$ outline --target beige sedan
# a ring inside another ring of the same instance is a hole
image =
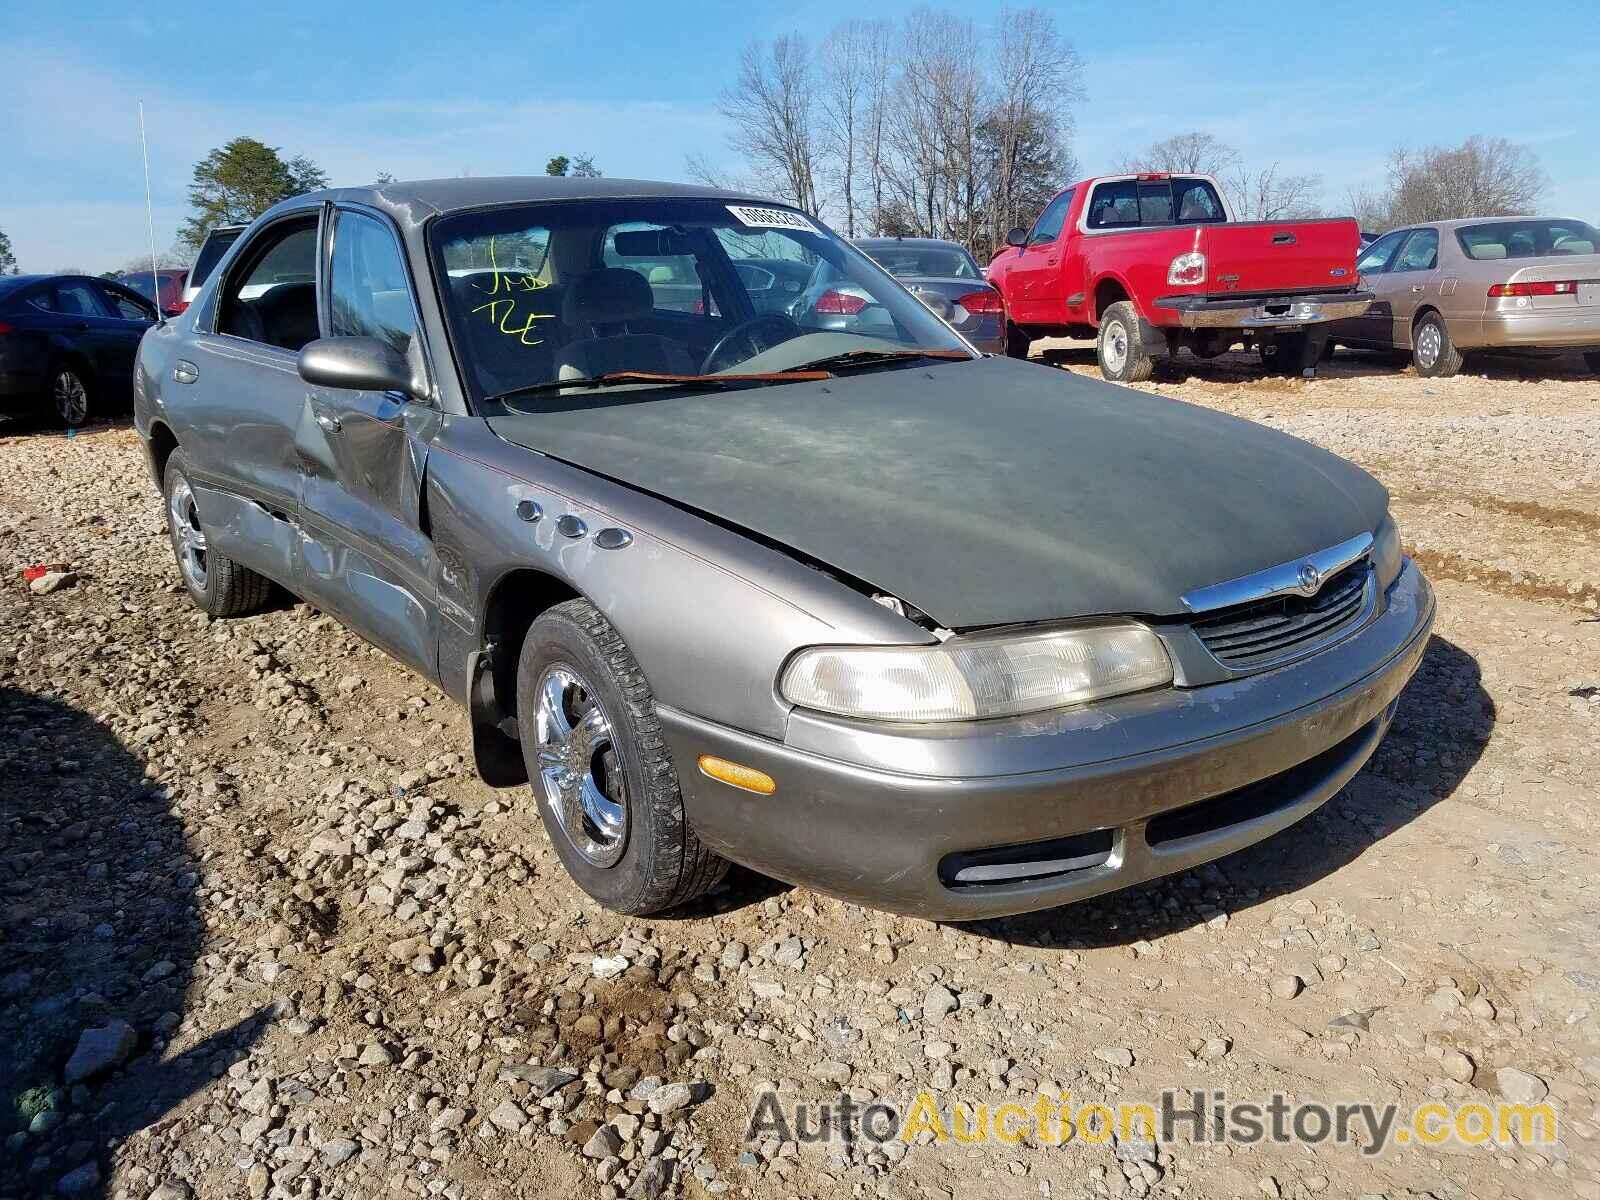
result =
[[[1365,314],[1335,323],[1331,340],[1347,347],[1409,351],[1418,374],[1431,377],[1451,376],[1462,368],[1465,353],[1480,349],[1581,350],[1591,371],[1600,369],[1600,231],[1579,220],[1536,218],[1482,218],[1438,222],[1395,230],[1374,241],[1362,252],[1356,265],[1364,286],[1377,297]]]

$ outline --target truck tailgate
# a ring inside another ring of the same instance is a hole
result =
[[[1221,223],[1199,227],[1208,267],[1204,292],[1213,295],[1234,293],[1249,294],[1282,292],[1340,290],[1356,286],[1355,262],[1359,246],[1358,225],[1352,218],[1301,221]]]

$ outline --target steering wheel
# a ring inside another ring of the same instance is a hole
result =
[[[719,338],[707,354],[700,368],[700,374],[710,374],[724,366],[731,366],[803,333],[802,328],[789,317],[776,313],[761,314],[737,325]],[[748,349],[748,353],[733,355],[729,352],[741,348]]]

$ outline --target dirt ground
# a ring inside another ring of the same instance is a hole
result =
[[[1438,630],[1387,739],[1358,779],[1309,821],[1214,865],[1080,906],[969,926],[942,926],[870,912],[737,871],[706,903],[664,919],[626,920],[597,909],[561,873],[525,791],[493,792],[471,775],[464,717],[434,689],[301,604],[216,624],[195,613],[178,584],[158,500],[127,427],[0,434],[0,1195],[183,1197],[877,1197],[1600,1197],[1600,383],[1570,364],[1504,365],[1441,382],[1345,353],[1315,381],[1267,379],[1239,355],[1151,389],[1274,425],[1357,460],[1385,481],[1407,544],[1437,585]],[[1212,1144],[1189,1137],[979,1144],[744,1137],[757,1098],[774,1086],[781,1101],[890,1098],[903,1114],[921,1088],[971,1103],[1154,1100],[1164,1088],[1226,1090],[1230,1099],[1423,1104],[1545,1099],[1561,1120],[1556,1145],[1403,1145],[1371,1158],[1354,1145]],[[77,582],[44,596],[29,591],[22,567],[68,563]],[[1087,347],[1056,344],[1040,355],[1069,370],[1093,370]]]

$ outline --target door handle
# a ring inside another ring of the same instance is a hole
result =
[[[183,384],[192,384],[198,380],[198,371],[196,365],[186,360],[178,360],[174,366],[172,374],[174,381]]]
[[[318,425],[326,432],[331,434],[340,432],[342,425],[340,418],[334,415],[325,413],[318,413],[315,418]]]
[[[1412,285],[1410,289],[1412,293],[1423,293],[1427,290],[1425,285]]]

